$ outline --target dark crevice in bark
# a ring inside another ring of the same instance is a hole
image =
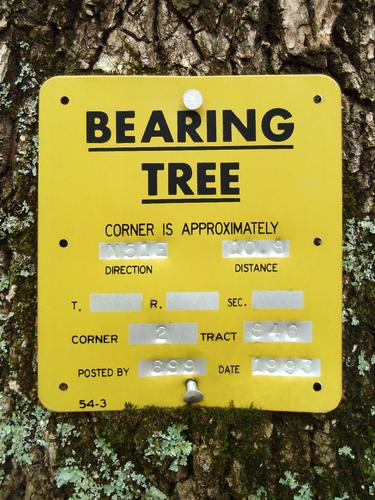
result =
[[[217,15],[216,26],[216,33],[221,24],[223,19],[223,17],[227,9],[228,3],[226,0],[223,4],[222,8],[219,12],[218,17]]]
[[[231,68],[231,74],[236,75],[240,74],[239,73],[239,71],[237,65],[235,61],[235,54],[236,50],[235,46],[232,41],[231,39],[230,41],[230,45],[229,49],[227,53],[227,57]]]
[[[272,63],[272,53],[274,49],[274,46],[280,43],[282,38],[281,34],[282,30],[280,11],[278,0],[263,0],[260,7],[259,22],[257,25],[257,31],[255,39],[255,45],[258,47],[263,46],[265,41],[268,43],[268,47],[264,47],[263,52],[266,56],[267,72],[272,74],[275,73]]]
[[[190,39],[201,60],[203,61],[204,59],[204,55],[202,52],[200,47],[195,38],[195,34],[196,34],[193,27],[189,21],[187,17],[183,16],[179,10],[175,8],[175,7],[171,1],[172,0],[166,0],[166,2],[171,12],[176,16],[180,23],[186,27],[190,34]]]
[[[100,44],[96,50],[93,58],[89,65],[88,71],[91,72],[105,49],[109,38],[112,32],[119,28],[123,23],[125,11],[120,7],[117,11],[115,15],[113,26],[104,30],[101,39]],[[99,25],[100,23],[100,18],[96,17]]]
[[[327,59],[327,66],[328,72],[340,85],[341,91],[348,97],[351,102],[354,102],[370,112],[375,112],[375,102],[368,98],[362,96],[358,90],[348,88],[347,82],[345,76],[340,69],[341,69],[340,62],[337,61],[337,52],[329,52]]]
[[[153,42],[146,38],[146,36],[141,37],[137,37],[134,33],[130,31],[123,26],[121,26],[120,30],[125,34],[137,42],[143,42],[147,44],[151,44]]]
[[[166,70],[168,67],[168,60],[164,52],[164,50],[160,41],[159,28],[159,20],[160,0],[154,0],[154,7],[153,30],[153,43],[159,62],[158,74],[166,74]]]
[[[316,15],[316,7],[315,3],[310,1],[306,1],[305,4],[307,11],[309,19],[309,27],[311,28],[311,32],[315,40],[317,33],[318,35],[318,29]]]
[[[355,11],[351,5],[344,2],[343,7],[334,24],[332,32],[332,39],[334,43],[348,58],[351,63],[356,69],[357,71],[360,70],[361,64],[359,57],[357,48],[351,39],[351,37],[354,33],[355,21],[353,18]],[[345,40],[345,36],[350,39],[351,43],[347,40]]]
[[[259,31],[263,36],[271,45],[274,44],[279,43],[282,38],[281,34],[282,30],[280,11],[278,0],[263,0],[262,4],[261,13],[259,17],[260,23],[259,27]]]

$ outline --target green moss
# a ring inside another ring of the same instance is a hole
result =
[[[293,473],[290,471],[285,471],[283,477],[279,481],[280,484],[288,488],[294,492],[293,496],[293,500],[312,500],[313,496],[310,485],[307,483],[300,485],[297,474]]]
[[[95,438],[84,458],[70,455],[65,460],[63,466],[58,468],[56,472],[56,483],[58,488],[68,485],[72,490],[72,499],[88,498],[97,499],[108,497],[114,499],[152,498],[161,500],[167,498],[142,472],[138,472],[133,462],[125,458],[123,452],[120,456],[108,441],[102,438]],[[152,461],[154,467],[162,466],[165,458],[173,458],[169,467],[176,471],[184,462],[191,449],[191,445],[181,436],[182,426],[168,427],[166,432],[159,431],[148,437],[148,447],[143,451],[148,461]],[[71,439],[79,436],[73,426],[59,425],[58,433],[62,443],[70,444]]]
[[[8,396],[4,393],[0,393],[0,463],[4,464],[10,459],[21,465],[28,465],[32,463],[32,457],[31,452],[36,447],[47,447],[47,442],[45,438],[46,431],[49,421],[50,413],[38,405],[34,406],[26,397],[22,396],[18,398],[12,412],[9,415],[4,403]]]
[[[361,220],[356,220],[353,218],[347,220],[345,231],[343,267],[347,275],[346,282],[349,282],[358,291],[366,281],[375,281],[375,273],[373,268],[373,264],[375,259],[375,248],[373,244],[375,229],[375,224],[371,221],[370,217],[367,216]]]
[[[9,83],[1,83],[0,86],[0,110],[5,110],[10,108],[12,103],[11,96],[11,87]]]
[[[147,439],[148,445],[144,452],[144,456],[148,461],[161,466],[167,461],[169,470],[176,472],[182,466],[186,466],[188,457],[191,454],[192,446],[190,442],[185,440],[182,434],[188,427],[185,425],[178,424],[169,426],[165,432],[159,431],[155,432]]]

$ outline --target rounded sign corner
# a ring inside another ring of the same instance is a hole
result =
[[[58,82],[65,79],[66,78],[65,76],[57,75],[52,77],[51,77],[44,81],[40,87],[39,92],[41,96],[47,91],[48,91],[51,86],[53,86]]]
[[[339,394],[334,398],[331,399],[333,400],[329,402],[331,403],[326,405],[328,406],[319,411],[319,413],[329,413],[336,410],[340,404],[341,403],[343,394],[342,393],[342,389],[340,388]]]
[[[339,83],[336,79],[329,75],[324,74],[315,75],[318,77],[324,82],[324,84],[328,86],[332,91],[337,93],[341,100],[342,91],[341,93],[341,88]]]
[[[44,399],[44,395],[38,393],[38,399],[40,403],[47,411],[54,412],[62,412],[64,411],[60,409],[55,406],[55,402],[51,402],[48,398],[48,394],[46,399]]]

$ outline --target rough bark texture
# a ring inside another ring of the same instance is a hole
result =
[[[373,213],[375,145],[374,101],[375,10],[373,0],[106,0],[0,0],[0,311],[1,403],[0,424],[0,497],[36,499],[57,498],[164,498],[269,498],[369,498],[375,495],[374,311],[374,232]],[[254,410],[184,408],[180,410],[134,409],[104,414],[50,414],[38,406],[36,391],[36,276],[37,108],[38,88],[46,78],[59,74],[90,74],[103,72],[121,74],[204,74],[326,73],[336,79],[343,91],[344,177],[344,396],[338,409],[326,415],[267,413]],[[156,430],[163,433],[150,437]]]

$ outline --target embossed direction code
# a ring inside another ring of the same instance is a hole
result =
[[[168,257],[168,242],[128,242],[126,243],[99,243],[99,251],[100,259],[107,260],[145,259],[163,259]]]
[[[174,407],[192,403],[210,407],[254,407],[266,410],[324,412],[336,407],[341,396],[341,94],[334,80],[320,75],[291,75],[285,76],[163,77],[114,76],[58,77],[45,82],[40,93],[40,147],[38,261],[38,389],[41,402],[54,411],[98,411],[123,410],[125,405]],[[188,108],[183,96],[190,93],[200,97],[197,109]]]

